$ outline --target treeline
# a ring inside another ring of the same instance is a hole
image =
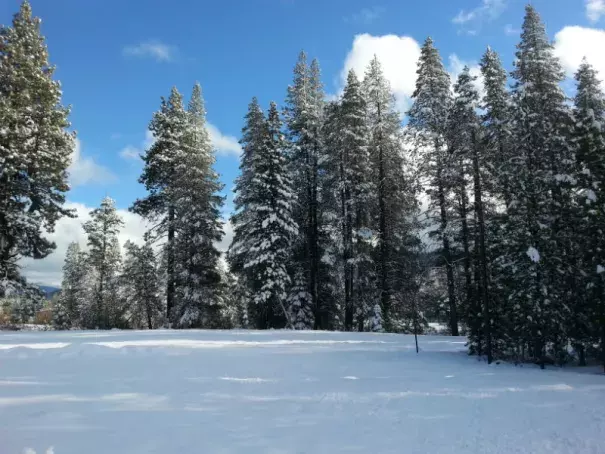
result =
[[[240,174],[236,181],[233,242],[226,255],[228,271],[216,246],[223,236],[221,183],[213,168],[215,156],[206,127],[201,88],[196,84],[187,107],[175,88],[153,116],[150,126],[155,141],[142,157],[145,165],[140,179],[148,194],[130,207],[149,222],[144,245],[126,244],[123,258],[116,238],[121,222],[110,199],[106,199],[84,226],[89,239],[86,253],[73,244],[66,259],[63,288],[55,315],[57,326],[154,328],[160,326],[216,328],[243,327],[409,332],[422,332],[429,320],[446,320],[451,335],[468,334],[470,352],[484,357],[560,364],[576,359],[581,365],[600,357],[605,364],[604,226],[605,220],[605,98],[599,74],[585,61],[576,73],[576,95],[570,100],[560,87],[565,77],[536,9],[528,5],[512,73],[506,72],[497,53],[488,48],[480,62],[480,80],[467,68],[452,82],[430,37],[422,47],[412,105],[404,119],[395,107],[394,97],[376,57],[362,75],[350,71],[344,88],[337,100],[326,100],[318,62],[300,54],[283,107],[271,102],[266,112],[255,98],[250,102],[242,130]],[[42,236],[66,211],[62,206],[68,188],[66,171],[74,144],[57,83],[53,80],[38,22],[25,1],[13,24],[0,34],[0,146],[1,160],[0,261],[4,292],[21,282],[16,264],[20,257],[44,258],[55,247]],[[30,59],[22,49],[34,50]]]

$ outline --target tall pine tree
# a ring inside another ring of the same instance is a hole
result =
[[[48,62],[48,51],[40,31],[40,19],[33,17],[30,3],[25,0],[13,20],[12,27],[5,27],[0,30],[0,260],[0,282],[8,280],[18,281],[17,260],[22,257],[44,258],[54,250],[55,244],[43,235],[47,232],[52,232],[57,220],[72,213],[64,207],[65,193],[69,190],[67,169],[75,147],[74,134],[67,131],[70,126],[68,119],[70,109],[61,105],[61,90],[59,81],[52,80],[55,68]],[[0,296],[4,293],[0,283]]]
[[[93,274],[93,288],[89,296],[88,307],[84,309],[84,324],[88,327],[96,327],[104,329],[122,326],[123,311],[118,296],[118,280],[121,262],[121,256],[118,235],[124,223],[118,214],[113,200],[106,196],[102,201],[100,207],[90,212],[91,219],[82,225],[88,237],[88,250],[87,257],[89,266]]]
[[[416,87],[413,95],[414,103],[409,113],[409,126],[414,138],[417,150],[424,152],[424,172],[428,178],[429,188],[427,192],[430,198],[432,208],[438,212],[438,224],[437,235],[442,244],[443,265],[446,271],[449,314],[449,324],[452,335],[458,335],[458,317],[451,238],[452,233],[450,223],[451,214],[449,194],[452,185],[449,173],[450,153],[447,142],[448,117],[452,104],[452,99],[449,76],[444,67],[440,56],[431,38],[427,38],[422,48],[418,65]]]

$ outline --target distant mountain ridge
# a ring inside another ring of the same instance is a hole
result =
[[[50,286],[40,285],[39,288],[45,293],[45,297],[50,300],[56,293],[60,291],[60,288],[52,286]]]

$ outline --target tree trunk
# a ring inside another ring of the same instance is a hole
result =
[[[445,193],[444,183],[442,177],[442,171],[441,164],[439,162],[437,172],[438,195],[440,210],[440,229],[442,237],[444,258],[445,262],[447,278],[448,295],[450,314],[450,329],[452,336],[459,336],[455,289],[453,266],[451,258],[450,242],[447,236],[447,215]]]
[[[489,298],[487,262],[485,220],[484,209],[482,197],[482,186],[479,162],[479,154],[477,148],[478,144],[474,132],[473,134],[473,143],[474,149],[473,166],[475,209],[478,226],[479,246],[480,275],[479,290],[479,304],[483,303],[484,328],[486,343],[486,353],[489,365],[493,360],[491,317],[491,310]]]
[[[168,233],[167,256],[167,292],[166,296],[167,306],[167,311],[166,315],[169,324],[171,322],[172,310],[174,306],[175,286],[175,259],[174,248],[175,230],[174,226],[175,218],[175,211],[174,206],[170,206],[168,212]]]

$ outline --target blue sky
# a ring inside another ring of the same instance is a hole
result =
[[[188,97],[195,80],[201,83],[219,154],[217,166],[228,191],[238,171],[237,144],[243,119],[250,97],[257,96],[265,107],[272,99],[282,105],[298,53],[302,49],[320,61],[327,93],[335,94],[340,90],[343,70],[354,68],[361,71],[373,54],[377,53],[394,88],[402,110],[408,105],[414,78],[418,45],[429,35],[433,36],[449,69],[455,74],[465,62],[475,66],[487,44],[499,51],[506,66],[511,67],[526,0],[375,0],[225,0],[221,1],[149,0],[30,0],[35,14],[43,19],[42,30],[47,39],[52,63],[57,66],[56,76],[63,84],[65,103],[73,106],[71,118],[80,142],[74,186],[68,197],[71,203],[79,204],[81,211],[97,205],[103,196],[110,195],[121,209],[126,209],[144,190],[137,182],[141,167],[137,160],[126,157],[145,145],[147,126],[152,114],[174,84]],[[594,35],[605,46],[605,0],[532,0],[547,23],[549,34],[553,37],[567,27],[569,32],[561,45],[566,69],[571,72],[578,58],[572,55]],[[3,0],[0,4],[0,22],[8,25],[21,0]],[[602,53],[598,47],[591,51],[597,60]],[[600,60],[595,64],[605,71],[605,63]]]

